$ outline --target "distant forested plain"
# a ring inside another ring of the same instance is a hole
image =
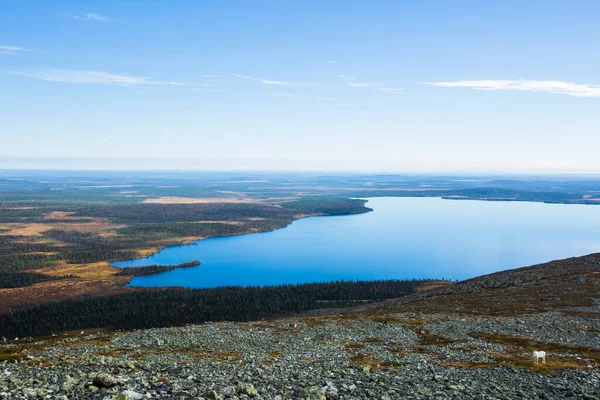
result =
[[[178,243],[179,238],[205,238],[271,230],[287,226],[299,215],[331,215],[354,214],[370,211],[362,200],[334,199],[313,200],[308,199],[279,204],[245,203],[166,204],[93,204],[85,203],[48,206],[42,202],[31,202],[33,209],[21,209],[22,205],[11,208],[4,202],[1,210],[4,233],[0,235],[0,272],[11,272],[36,269],[55,265],[61,260],[71,264],[91,263],[127,259],[138,256],[138,250],[146,248],[160,248]],[[57,218],[48,218],[52,214]]]
[[[210,318],[232,318],[240,320],[279,313],[305,311],[317,307],[316,303],[303,303],[304,294],[313,290],[282,287],[261,290],[228,288],[220,292],[203,292],[187,290],[143,290],[124,287],[134,275],[164,271],[165,266],[120,271],[109,262],[144,256],[165,247],[204,238],[267,231],[285,227],[296,219],[310,216],[358,214],[371,211],[360,198],[384,196],[420,197],[440,197],[455,200],[521,201],[579,204],[600,204],[600,181],[595,177],[502,177],[366,175],[342,175],[255,173],[143,172],[23,171],[2,170],[0,174],[0,313],[13,322],[33,327],[43,313],[79,311],[96,315],[97,319],[75,322],[62,328],[102,325],[124,327],[122,323],[101,315],[99,309],[121,307],[135,313],[130,307],[147,308],[151,302],[165,301],[168,307],[148,313],[147,318],[178,323],[188,323],[187,313],[196,322]],[[238,314],[231,309],[214,315],[195,304],[211,304],[206,293],[235,302],[258,296],[270,300],[249,302],[251,309]],[[187,304],[172,322],[165,316],[178,305]],[[396,286],[385,295],[407,293]],[[361,288],[350,300],[357,301],[364,293]],[[333,298],[337,305],[349,298]],[[47,330],[56,330],[59,326],[47,326]]]

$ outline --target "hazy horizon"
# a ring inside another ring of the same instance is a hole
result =
[[[533,169],[523,170],[506,168],[472,169],[425,169],[409,168],[401,169],[331,168],[314,166],[307,168],[297,167],[293,165],[287,167],[271,167],[266,163],[257,162],[253,164],[239,165],[233,168],[228,160],[211,160],[205,163],[200,163],[196,160],[148,158],[117,159],[105,158],[90,159],[48,158],[44,157],[36,158],[23,157],[25,158],[3,157],[0,161],[0,171],[77,171],[118,172],[191,172],[255,173],[289,173],[357,175],[374,175],[378,174],[401,175],[419,175],[434,176],[438,175],[457,176],[576,176],[600,176],[600,171],[586,170],[552,169]]]
[[[391,176],[454,177],[485,178],[489,177],[544,178],[600,178],[600,173],[592,172],[546,171],[513,171],[491,170],[480,171],[468,170],[450,170],[446,171],[438,170],[363,170],[305,169],[275,169],[253,168],[180,168],[173,167],[155,168],[136,168],[132,165],[128,167],[124,165],[116,165],[112,167],[100,166],[93,166],[79,167],[75,164],[66,164],[37,166],[33,163],[29,162],[21,167],[17,166],[4,167],[0,161],[0,171],[9,175],[14,172],[23,172],[29,175],[34,175],[38,173],[58,174],[63,173],[84,173],[88,172],[107,173],[156,173],[207,174],[216,173],[228,174],[303,175],[314,176],[318,175],[347,176]]]

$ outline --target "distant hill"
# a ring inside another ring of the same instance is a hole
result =
[[[412,312],[481,315],[515,315],[551,311],[575,314],[585,312],[600,319],[600,252],[586,256],[570,258],[526,267],[498,272],[474,278],[441,288],[417,293],[405,297],[347,311],[348,314],[366,313],[382,314],[398,312]]]

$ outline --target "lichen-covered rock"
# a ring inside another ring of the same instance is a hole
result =
[[[300,388],[296,391],[296,395],[300,398],[304,400],[327,400],[327,398],[324,391],[316,387],[311,387],[307,388]]]
[[[216,391],[212,390],[210,391],[208,391],[204,396],[206,399],[211,400],[221,400],[223,399]]]
[[[237,388],[237,392],[240,394],[244,394],[250,397],[254,397],[258,396],[258,392],[252,384],[246,383],[240,383]]]
[[[104,373],[100,373],[95,376],[92,383],[94,387],[101,388],[110,388],[114,387],[118,385],[118,380],[114,377],[108,374]]]
[[[126,390],[121,393],[129,397],[129,399],[134,400],[139,400],[144,398],[145,397],[141,394],[132,390]]]
[[[77,384],[77,380],[68,375],[66,375],[62,385],[63,390],[66,392],[71,392]]]

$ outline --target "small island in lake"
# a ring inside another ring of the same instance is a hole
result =
[[[193,267],[201,265],[201,262],[197,260],[188,262],[174,265],[155,265],[135,267],[122,267],[116,275],[121,276],[138,276],[155,274],[169,271],[174,269],[181,268],[186,268]]]

